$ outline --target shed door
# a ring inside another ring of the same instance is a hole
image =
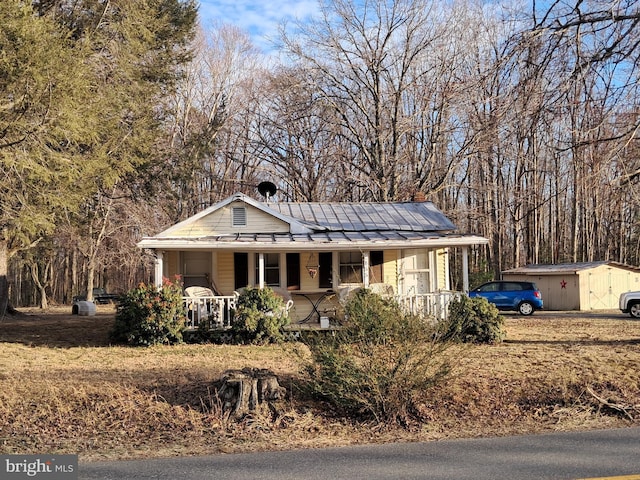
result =
[[[599,268],[587,274],[588,301],[588,305],[581,305],[582,309],[617,309],[619,296],[621,292],[628,291],[623,286],[628,283],[629,272],[607,266]]]

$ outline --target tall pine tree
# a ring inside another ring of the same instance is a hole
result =
[[[164,113],[163,98],[174,86],[183,64],[190,59],[189,45],[196,25],[197,9],[194,0],[149,0],[132,2],[125,0],[100,0],[24,2],[20,0],[5,0],[0,5],[0,22],[3,26],[0,36],[0,174],[4,177],[0,189],[0,316],[8,303],[7,260],[19,251],[31,248],[53,231],[63,220],[88,236],[93,230],[90,226],[101,219],[95,202],[152,157]]]

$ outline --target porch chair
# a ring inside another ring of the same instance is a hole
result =
[[[285,303],[284,312],[288,315],[290,311],[294,304],[294,302],[291,297],[291,294],[285,289],[278,287],[270,287],[276,295],[282,297]],[[240,288],[234,291],[234,295],[236,298],[236,303],[238,298],[246,289],[246,288]]]
[[[384,298],[393,298],[395,294],[394,288],[392,285],[384,283],[375,283],[368,285],[371,292],[379,295]]]
[[[348,301],[361,290],[362,290],[362,286],[358,285],[346,285],[338,287],[337,291],[340,303],[344,305]]]
[[[213,297],[214,295],[213,291],[209,288],[200,286],[192,286],[185,288],[185,292],[186,296],[191,297]]]
[[[214,293],[209,287],[195,286],[192,286],[185,288],[185,295],[190,298],[199,299],[195,300],[187,301],[189,310],[190,310],[192,316],[192,320],[196,326],[204,319],[217,314],[214,310],[214,303],[213,301]],[[216,323],[219,320],[215,319]]]
[[[284,312],[288,315],[290,310],[294,304],[293,300],[289,291],[283,288],[279,287],[271,287],[274,293],[279,296],[283,299],[285,303]]]

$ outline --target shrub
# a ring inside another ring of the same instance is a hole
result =
[[[328,402],[347,415],[360,415],[381,422],[389,422],[406,425],[421,419],[419,403],[426,392],[447,377],[450,369],[448,360],[443,353],[447,345],[435,342],[433,329],[428,321],[416,316],[405,314],[396,302],[387,299],[363,289],[345,304],[346,319],[344,325],[332,335],[325,332],[303,337],[311,352],[311,362],[304,368],[310,377],[310,385],[313,393]]]
[[[281,329],[289,323],[289,318],[285,308],[284,300],[274,293],[272,289],[266,287],[261,289],[255,288],[248,288],[239,296],[231,324],[232,331],[238,341],[253,343],[269,343],[281,341],[284,337]]]
[[[140,284],[138,288],[131,290],[123,296],[117,308],[114,326],[111,332],[111,340],[115,342],[122,342],[138,346],[146,346],[158,344],[172,344],[182,342],[182,334],[185,328],[186,320],[182,299],[182,286],[178,278],[173,282],[164,278],[162,287],[158,289],[155,285]]]
[[[478,286],[484,283],[491,281],[495,278],[495,273],[490,267],[487,261],[483,259],[480,263],[477,270],[469,272],[469,283],[474,286]]]
[[[504,338],[504,319],[499,313],[497,307],[484,298],[480,297],[470,298],[464,294],[451,302],[449,306],[449,316],[447,320],[441,323],[441,331],[442,339],[452,341],[467,343],[494,343],[501,342]]]

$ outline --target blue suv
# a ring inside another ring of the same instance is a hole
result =
[[[508,281],[492,281],[484,284],[474,289],[469,292],[469,297],[483,297],[495,305],[499,310],[512,310],[517,311],[523,315],[529,315],[533,314],[535,310],[543,308],[543,302],[541,293],[534,282]]]

